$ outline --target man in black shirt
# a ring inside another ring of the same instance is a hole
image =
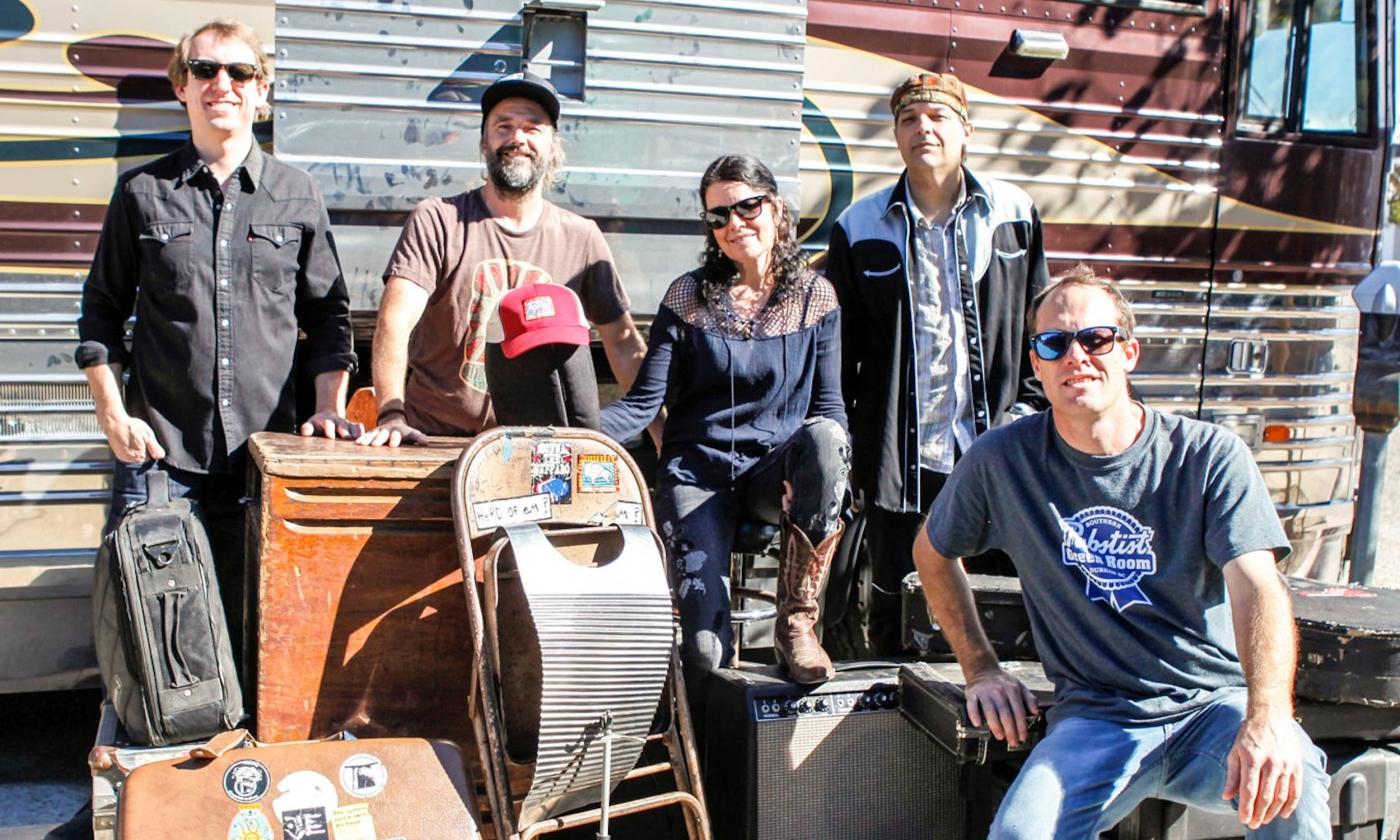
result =
[[[178,151],[124,175],[116,186],[83,297],[76,361],[88,378],[99,425],[116,457],[108,529],[129,503],[145,499],[144,473],[158,461],[171,475],[172,492],[202,502],[233,640],[241,638],[246,440],[256,430],[290,431],[295,427],[294,356],[315,376],[316,410],[299,432],[352,439],[360,432],[342,416],[349,376],[354,367],[347,291],[330,237],[327,211],[311,178],[263,153],[253,138],[253,120],[266,112],[271,68],[256,32],[240,21],[212,21],[179,41],[167,72],[191,123],[191,141]],[[135,311],[130,351],[124,342],[125,324]],[[123,400],[122,371],[131,372]]]

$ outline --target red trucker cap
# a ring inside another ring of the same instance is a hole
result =
[[[513,359],[534,348],[549,344],[587,345],[591,339],[581,301],[572,290],[562,285],[551,283],[538,283],[518,287],[503,296],[487,332],[487,342],[500,342],[504,357]]]

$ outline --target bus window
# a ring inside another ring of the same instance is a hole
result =
[[[1314,0],[1308,34],[1308,76],[1304,91],[1302,126],[1304,131],[1366,133],[1365,62],[1358,57],[1365,55],[1366,32],[1356,16],[1356,0]]]
[[[1295,17],[1293,0],[1259,0],[1254,7],[1248,51],[1248,63],[1243,88],[1246,92],[1242,114],[1244,118],[1269,125],[1280,124],[1286,115],[1287,89],[1291,75],[1289,57],[1292,51],[1293,22]]]
[[[1368,109],[1369,86],[1368,37],[1364,14],[1358,16],[1358,1],[1364,13],[1366,0],[1258,0],[1251,16],[1238,121],[1242,129],[1268,133],[1291,133],[1366,134],[1371,130]]]

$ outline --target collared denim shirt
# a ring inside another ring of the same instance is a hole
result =
[[[308,374],[355,369],[349,315],[349,301],[319,190],[307,174],[264,154],[256,145],[223,189],[189,143],[180,150],[122,176],[113,194],[91,270],[84,287],[76,362],[80,368],[116,362],[131,372],[124,396],[129,413],[150,423],[172,466],[197,472],[223,472],[254,431],[291,431],[295,423],[295,358]],[[136,319],[129,352],[124,341],[125,323],[134,311]]]

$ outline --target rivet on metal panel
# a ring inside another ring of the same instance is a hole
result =
[[[957,45],[957,41],[951,41],[950,44],[950,49],[956,49]]]
[[[1045,16],[1047,19],[1050,18],[1051,14],[1050,10],[1046,10],[1045,12]]]
[[[287,116],[286,112],[279,112],[279,116],[278,114],[279,119],[286,120]]]
[[[75,23],[72,23],[70,28],[75,31],[79,29],[80,28],[78,22],[73,22]]]
[[[284,25],[288,24],[289,20],[289,18],[285,16],[284,16],[280,18],[280,23]]]
[[[1155,29],[1155,22],[1149,22],[1149,28],[1151,29]]]
[[[1006,8],[1004,5],[1000,7],[1000,13],[1005,14],[1006,10]]]
[[[1125,81],[1120,80],[1119,85],[1120,89],[1121,88],[1125,87]]]
[[[73,12],[77,12],[79,11],[79,7],[77,4],[73,4],[69,9]]]
[[[79,210],[74,210],[72,215],[76,218],[80,218],[81,216],[81,211]]]
[[[1129,28],[1135,28],[1135,21],[1130,20],[1128,26],[1129,24]]]
[[[80,184],[80,179],[78,178],[74,178],[72,179],[72,183],[75,187],[76,186]]]
[[[80,92],[81,89],[80,85],[74,84],[72,87],[73,92]]]
[[[76,116],[72,116],[71,121],[72,123],[76,124],[80,122],[80,117]]]
[[[73,247],[78,248],[80,248],[82,244],[80,240],[74,240],[73,243]]]
[[[1175,26],[1174,24],[1169,26],[1169,31],[1174,32],[1176,31]]]
[[[284,58],[288,57],[288,51],[284,48],[279,51],[280,56]]]
[[[74,154],[80,154],[81,150],[79,146],[74,146],[72,150]]]
[[[977,7],[979,11],[983,11],[984,9],[984,4],[979,3]]]

